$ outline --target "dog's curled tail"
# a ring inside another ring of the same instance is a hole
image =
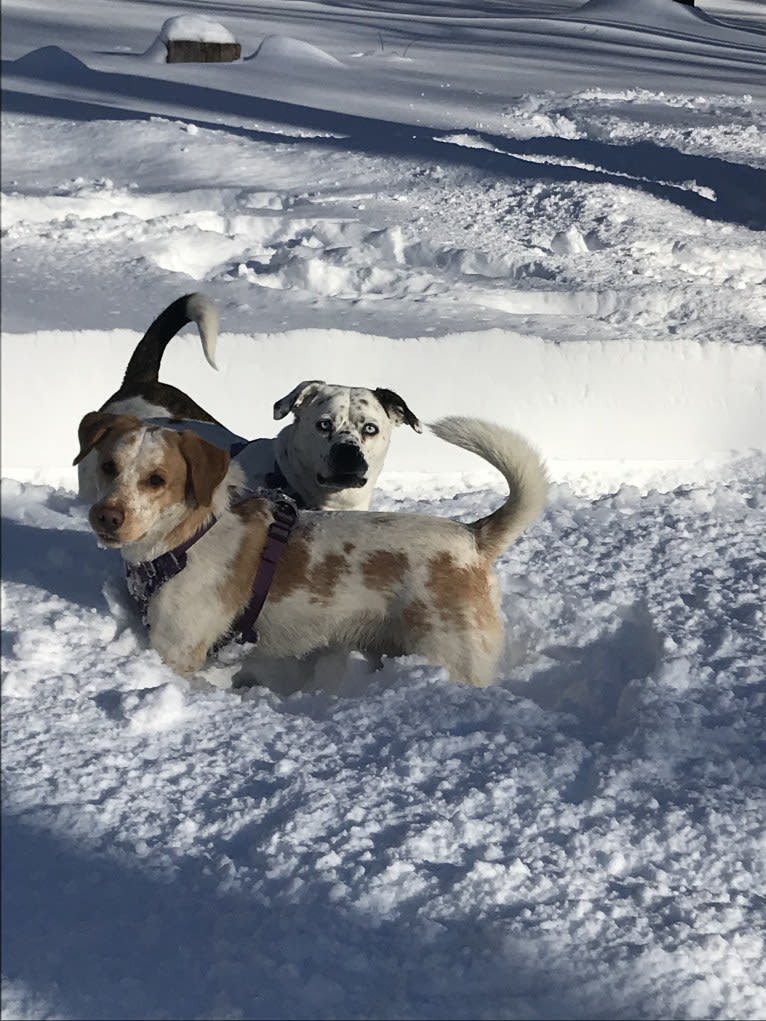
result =
[[[149,327],[134,351],[126,369],[123,386],[158,382],[160,365],[166,346],[179,330],[189,322],[195,322],[198,328],[205,356],[209,364],[216,369],[215,357],[218,332],[218,317],[216,308],[212,301],[201,293],[192,293],[179,298],[158,315]]]
[[[453,416],[438,420],[430,425],[431,431],[441,439],[478,455],[502,473],[509,487],[509,494],[504,504],[488,516],[466,525],[474,532],[478,549],[489,559],[496,559],[541,513],[545,504],[548,488],[548,477],[544,464],[536,451],[519,433],[479,419]]]

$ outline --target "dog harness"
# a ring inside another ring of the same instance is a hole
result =
[[[269,527],[248,603],[232,624],[227,635],[218,641],[214,647],[219,648],[232,639],[241,644],[258,642],[259,637],[254,625],[265,603],[279,559],[297,519],[297,508],[290,497],[280,493],[271,499],[273,520]],[[139,608],[144,625],[149,629],[148,612],[150,600],[165,583],[183,571],[188,562],[187,551],[216,525],[217,519],[214,515],[210,521],[200,528],[192,537],[173,549],[152,560],[125,565],[128,591]],[[237,503],[265,494],[259,492],[242,497]]]

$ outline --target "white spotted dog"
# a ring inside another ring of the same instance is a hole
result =
[[[414,654],[446,668],[453,679],[484,687],[494,681],[504,636],[493,562],[543,510],[547,491],[546,470],[532,447],[519,434],[473,418],[446,418],[430,426],[438,437],[481,456],[503,474],[510,491],[503,505],[488,515],[470,523],[416,514],[338,512],[330,514],[299,512],[286,522],[282,508],[259,494],[232,505],[232,496],[242,484],[242,473],[225,452],[188,431],[180,433],[148,425],[132,417],[93,412],[81,421],[79,461],[92,450],[97,455],[99,497],[90,509],[89,521],[102,546],[119,548],[132,574],[156,577],[160,561],[184,562],[159,586],[142,595],[151,644],[172,669],[187,676],[203,667],[209,651],[232,636],[256,643],[248,655],[248,672],[264,683],[274,667],[288,671],[296,661],[305,664],[328,652],[359,650],[372,658]],[[253,628],[252,606],[260,600],[256,634]],[[264,593],[261,579],[271,571],[270,586]]]
[[[422,431],[420,422],[399,395],[385,388],[370,389],[329,384],[322,380],[303,381],[274,405],[274,418],[280,420],[292,411],[295,420],[279,432],[274,442],[274,452],[277,468],[288,484],[280,487],[298,498],[302,507],[327,510],[368,510],[391,440],[393,428],[405,423],[418,433]],[[246,448],[238,457],[249,476]]]

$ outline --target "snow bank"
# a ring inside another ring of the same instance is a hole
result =
[[[168,345],[160,377],[184,389],[232,430],[249,437],[274,435],[278,428],[271,415],[272,404],[304,378],[397,390],[424,422],[448,414],[480,415],[524,432],[561,473],[587,473],[589,462],[619,462],[619,478],[634,481],[651,465],[671,464],[683,474],[682,465],[763,448],[766,441],[766,349],[757,346],[681,341],[575,341],[559,344],[500,330],[401,340],[337,331],[297,331],[259,336],[223,334],[218,342],[219,375],[206,366],[196,336],[189,330]],[[2,459],[4,476],[72,488],[77,424],[84,412],[97,408],[116,388],[139,336],[129,331],[40,332],[32,335],[4,334]],[[474,471],[483,468],[477,460],[434,439],[398,429],[386,464],[389,472]],[[605,464],[593,465],[593,472],[613,479],[614,471]]]

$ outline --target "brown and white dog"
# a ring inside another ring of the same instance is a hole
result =
[[[329,384],[320,380],[305,380],[274,404],[273,417],[279,421],[292,412],[295,420],[283,428],[276,437],[247,440],[228,429],[182,390],[158,380],[161,361],[168,342],[185,325],[193,321],[198,327],[205,357],[214,369],[219,319],[214,305],[203,293],[191,293],[176,300],[154,320],[132,354],[119,389],[101,405],[100,411],[129,415],[174,429],[191,429],[206,440],[234,454],[252,488],[267,486],[289,492],[300,506],[320,510],[368,510],[387,453],[394,427],[405,424],[421,432],[420,422],[399,395],[385,388],[372,389]],[[96,499],[96,458],[84,457],[78,465],[78,489],[81,500],[90,503]]]
[[[256,680],[265,672],[332,651],[358,650],[371,657],[414,654],[447,668],[452,678],[485,687],[494,680],[504,637],[493,562],[543,510],[547,489],[546,471],[534,449],[517,433],[476,419],[452,417],[430,426],[438,437],[479,455],[502,473],[510,489],[505,503],[490,515],[469,523],[422,515],[389,513],[301,513],[279,560],[269,593],[257,623],[260,640],[247,657]],[[119,548],[127,564],[146,563],[187,541],[215,516],[217,522],[188,549],[187,566],[150,597],[146,616],[152,646],[173,670],[186,677],[204,666],[209,650],[228,634],[233,622],[247,605],[273,514],[271,501],[256,496],[232,506],[232,494],[243,482],[241,469],[221,450],[188,431],[181,433],[148,425],[130,416],[92,412],[81,421],[79,460],[94,450],[98,464],[98,498],[90,510],[89,521],[102,546]]]

